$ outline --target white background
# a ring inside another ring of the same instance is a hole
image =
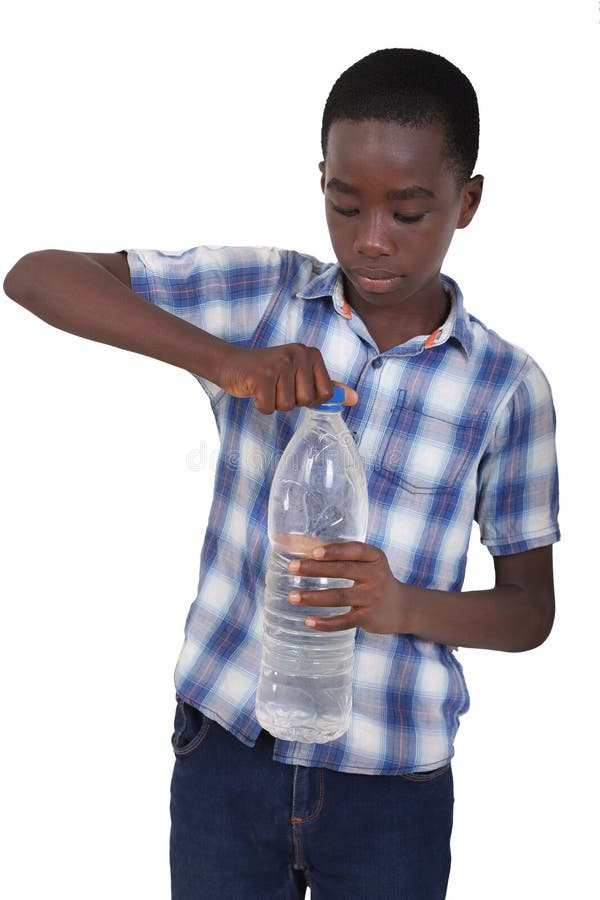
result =
[[[319,188],[320,118],[329,87],[345,67],[380,46],[413,46],[444,54],[468,74],[478,93],[483,123],[478,171],[486,176],[483,204],[470,228],[457,233],[443,270],[460,282],[468,310],[534,356],[551,380],[557,410],[563,540],[555,549],[557,616],[553,634],[541,648],[523,655],[460,649],[473,704],[458,733],[454,765],[456,798],[450,900],[592,897],[597,883],[597,577],[594,569],[597,449],[592,434],[597,416],[596,222],[598,146],[595,121],[599,9],[592,3],[358,2],[215,4],[184,2],[21,2],[2,15],[2,274],[27,251],[50,247],[86,251],[114,251],[127,247],[181,249],[201,243],[275,244],[332,259]],[[218,441],[207,398],[190,373],[56,330],[6,298],[1,306],[2,464],[1,670],[3,847],[0,892],[5,898],[167,898],[173,673],[197,579],[199,555],[211,496],[213,470],[194,466],[200,446],[213,453]],[[492,586],[493,564],[474,532],[466,589]]]

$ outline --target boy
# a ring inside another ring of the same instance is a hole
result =
[[[536,363],[464,311],[459,285],[439,272],[455,229],[468,226],[481,200],[483,178],[472,174],[478,151],[478,108],[474,90],[462,72],[440,56],[416,50],[383,50],[367,56],[341,75],[328,98],[323,118],[321,180],[336,265],[326,265],[304,254],[268,248],[198,248],[179,254],[140,250],[101,255],[46,251],[25,256],[6,277],[5,292],[47,321],[65,330],[163,360],[193,372],[209,395],[222,439],[213,501],[202,553],[198,594],[186,621],[185,640],[176,668],[175,763],[171,788],[171,878],[174,899],[303,897],[308,883],[314,898],[444,898],[449,874],[453,796],[451,760],[458,719],[468,708],[468,692],[453,650],[459,646],[521,651],[541,645],[551,630],[554,610],[551,544],[559,539],[553,405],[548,384]],[[307,618],[305,626],[327,631],[357,627],[352,723],[346,736],[324,745],[277,741],[261,730],[253,712],[261,641],[260,603],[268,553],[266,518],[270,482],[278,455],[293,433],[302,408],[331,396],[333,380],[346,386],[346,421],[355,435],[368,474],[370,513],[367,541],[326,546],[323,556],[298,562],[300,574],[351,578],[351,589],[290,595],[290,603],[351,607],[351,611],[329,619]],[[494,558],[495,588],[461,593],[472,519]]]

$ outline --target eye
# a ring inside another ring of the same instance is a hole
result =
[[[339,207],[332,203],[331,205],[334,211],[344,216],[349,217],[354,216],[358,214],[359,210],[354,208],[350,209],[346,209]]]
[[[408,216],[400,214],[395,214],[396,220],[401,222],[404,224],[414,224],[421,221],[426,217],[426,213],[416,215],[412,216]]]

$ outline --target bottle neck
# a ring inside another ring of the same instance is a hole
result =
[[[309,407],[308,409],[310,413],[314,416],[333,416],[340,415],[344,407],[340,405],[331,406],[326,409],[317,407]]]
[[[334,407],[327,409],[311,409],[309,410],[311,418],[319,417],[323,417],[327,419],[332,419],[337,416],[341,416],[342,411],[342,407]]]

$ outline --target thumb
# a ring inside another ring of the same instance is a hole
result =
[[[347,385],[341,382],[333,381],[332,383],[338,386],[343,387],[345,392],[344,405],[354,406],[358,401],[358,395],[356,391]]]

